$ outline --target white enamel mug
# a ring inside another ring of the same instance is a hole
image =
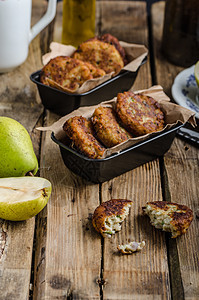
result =
[[[57,0],[49,0],[47,10],[44,16],[31,28],[31,20],[32,0],[0,0],[0,73],[7,72],[18,66],[24,62],[28,56],[28,52],[29,44],[36,35],[40,33],[53,19],[55,17]]]

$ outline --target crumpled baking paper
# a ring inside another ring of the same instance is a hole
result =
[[[127,43],[122,41],[120,41],[121,46],[124,47],[129,63],[122,68],[122,70],[127,70],[133,72],[137,71],[142,62],[148,54],[148,50],[144,45]],[[50,52],[43,55],[42,59],[43,65],[46,65],[50,60],[50,59],[54,58],[58,56],[71,56],[76,49],[76,48],[70,45],[64,45],[56,42],[52,42],[50,45]],[[73,91],[77,94],[81,94],[86,92],[90,90],[108,80],[112,77],[113,73],[113,72],[109,74],[107,74],[99,78],[95,78],[90,80],[85,81],[76,91]],[[54,82],[54,86],[61,90],[65,90],[62,86],[55,83]],[[68,90],[67,93],[69,92]]]
[[[163,92],[163,88],[159,85],[157,85],[145,90],[134,91],[134,93],[143,93],[143,94],[154,98],[159,104],[161,109],[164,113],[165,119],[166,124],[163,130],[156,132],[133,138],[131,138],[124,142],[111,148],[107,148],[104,154],[104,158],[114,153],[118,153],[123,150],[128,148],[133,145],[144,140],[148,139],[149,137],[153,137],[157,135],[161,132],[171,129],[179,123],[184,124],[188,122],[194,127],[196,126],[195,115],[192,111],[181,106],[171,102],[168,96]],[[66,134],[63,129],[64,122],[72,117],[77,116],[82,116],[88,119],[92,117],[95,109],[99,106],[106,106],[115,108],[117,97],[110,100],[102,102],[100,104],[93,106],[81,107],[67,115],[61,118],[55,123],[48,127],[39,127],[36,129],[43,131],[50,131],[54,132],[56,138],[64,143],[64,141],[66,138]]]

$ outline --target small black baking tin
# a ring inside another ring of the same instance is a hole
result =
[[[117,95],[117,93],[122,92],[129,90],[132,86],[137,76],[140,66],[146,62],[147,58],[145,58],[137,70],[134,72],[123,70],[117,75],[101,84],[92,89],[87,92],[80,94],[71,94],[43,84],[40,81],[40,76],[41,70],[35,72],[31,74],[30,78],[32,82],[36,84],[39,92],[42,103],[45,108],[59,115],[63,116],[82,106],[87,106],[99,104],[100,102],[111,99]]]
[[[165,154],[169,149],[172,143],[176,133],[179,128],[183,126],[182,124],[175,125],[175,127],[149,138],[146,140],[132,146],[127,149],[121,151],[120,153],[114,154],[109,157],[102,159],[90,159],[77,152],[56,139],[54,134],[52,131],[51,137],[53,141],[59,145],[62,157],[65,164],[68,168],[76,174],[91,182],[96,183],[102,183],[133,169],[140,166],[161,156]]]

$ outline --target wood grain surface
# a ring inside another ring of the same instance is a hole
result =
[[[165,237],[158,232],[154,232],[153,228],[149,226],[149,220],[142,215],[142,207],[147,201],[162,200],[160,174],[158,159],[141,167],[118,177],[102,185],[102,201],[106,201],[112,198],[121,198],[133,200],[133,204],[130,214],[124,224],[122,231],[114,236],[113,238],[104,240],[103,266],[103,278],[105,282],[104,291],[104,299],[142,299],[147,296],[158,298],[160,294],[163,299],[170,299],[169,278]],[[119,1],[116,3],[105,2],[102,8],[103,15],[102,16],[102,32],[109,32],[116,35],[115,29],[119,27],[121,31],[117,32],[121,40],[143,44],[148,47],[147,21],[146,4],[130,1],[125,2]],[[119,255],[117,251],[117,245],[131,241],[142,241],[143,239],[146,243],[146,247],[139,253],[129,256]],[[151,85],[151,78],[148,64],[141,68],[134,86],[131,88],[134,90],[144,86]],[[114,22],[116,28],[110,26],[110,17],[107,13],[112,12],[111,22]]]
[[[178,138],[176,138],[170,150],[164,155],[164,174],[165,200],[186,205],[192,209],[194,213],[194,218],[191,226],[188,232],[183,236],[175,240],[168,240],[168,250],[171,281],[173,299],[198,299],[199,293],[199,257],[197,249],[199,249],[199,241],[198,236],[199,228],[199,224],[197,216],[199,187],[196,183],[199,176],[199,155],[198,148],[191,146]],[[164,9],[165,2],[161,2],[153,5],[152,8],[152,18],[154,43],[155,57],[155,66],[157,83],[163,86],[168,95],[171,96],[171,87],[175,77],[182,69],[181,67],[173,67],[173,65],[168,62],[166,62],[161,52],[161,42],[163,25]]]
[[[31,73],[41,68],[41,56],[49,50],[51,40],[61,42],[62,20],[62,9],[63,1],[58,1],[55,20],[30,43],[28,60],[10,73],[0,74],[0,115],[11,117],[21,122],[27,129],[30,134],[39,163],[38,175],[49,179],[52,184],[52,194],[47,205],[36,217],[24,222],[11,222],[0,219],[0,300],[18,300],[93,299],[150,300],[155,299],[194,300],[199,298],[198,219],[198,201],[199,153],[197,148],[177,138],[176,137],[169,151],[162,157],[137,168],[102,184],[93,184],[72,173],[64,164],[58,146],[51,139],[51,132],[41,134],[35,127],[52,124],[61,117],[43,108],[36,86],[28,79]],[[171,88],[174,78],[182,69],[167,62],[161,53],[161,45],[164,11],[164,1],[152,5],[151,16],[147,15],[147,4],[143,1],[98,1],[96,12],[96,34],[109,32],[121,40],[145,45],[149,50],[148,60],[140,69],[132,90],[147,88],[155,84],[162,85],[166,93],[171,97]],[[152,227],[147,217],[141,213],[146,201],[165,200],[185,204],[194,210],[194,219],[188,232],[183,236],[173,240],[166,234]],[[122,230],[111,238],[102,238],[92,227],[92,215],[96,207],[103,202],[114,198],[129,199],[133,201],[129,214],[122,225]],[[145,248],[140,252],[130,255],[118,254],[117,245],[131,241],[143,241],[147,242]],[[32,25],[45,13],[47,1],[33,0]]]
[[[11,72],[3,74],[0,74],[0,115],[13,118],[21,123],[28,131],[33,142],[33,146],[36,154],[39,160],[40,137],[40,133],[34,129],[41,124],[43,109],[36,86],[29,79],[30,74],[41,67],[41,60],[40,39],[38,35],[30,45],[28,58],[22,65]],[[11,299],[28,299],[29,297],[31,285],[31,269],[33,246],[35,227],[35,218],[29,219],[31,220],[20,222],[14,222],[2,220],[0,222],[0,299]],[[42,15],[43,8],[40,4],[40,14]],[[33,10],[33,16],[38,10],[37,8]],[[39,15],[34,19],[38,21]]]

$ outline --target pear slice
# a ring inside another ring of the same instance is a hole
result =
[[[49,199],[51,192],[52,187],[50,181],[44,178],[38,177],[24,176],[26,177],[18,177],[0,178],[0,218],[13,221],[20,221],[28,219],[34,216],[40,212],[46,205]]]

